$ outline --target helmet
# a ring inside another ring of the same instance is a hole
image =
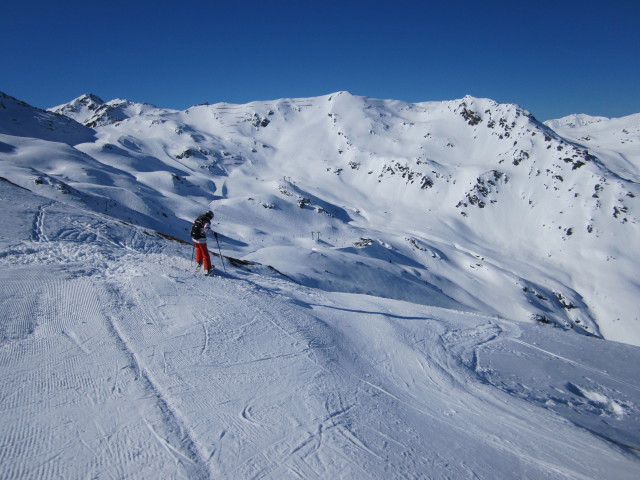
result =
[[[204,214],[211,219],[215,216],[214,215],[212,211],[208,211]]]

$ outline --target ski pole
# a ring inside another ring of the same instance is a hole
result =
[[[222,255],[218,239],[217,233],[213,236],[215,237],[218,248],[220,255],[222,265],[225,272],[226,274],[226,268],[224,264],[224,258]]]

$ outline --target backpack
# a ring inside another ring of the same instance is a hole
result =
[[[203,219],[199,217],[195,221],[192,226],[190,236],[191,234],[191,238],[196,239],[201,239],[206,237],[205,233],[203,232],[203,228],[204,224],[209,220],[207,219]]]

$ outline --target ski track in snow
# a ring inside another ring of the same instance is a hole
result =
[[[514,338],[512,341],[543,353],[553,358],[575,365],[580,368],[621,384],[628,388],[636,391],[640,393],[640,385],[632,383],[603,371],[589,367],[589,366],[574,361],[557,354],[553,353],[531,344]]]
[[[178,413],[174,410],[162,391],[161,387],[151,379],[145,367],[141,364],[135,351],[131,346],[131,342],[125,337],[120,326],[120,322],[114,316],[109,316],[108,329],[119,345],[129,358],[132,366],[138,373],[150,395],[155,398],[162,415],[165,424],[163,430],[171,433],[171,437],[166,438],[158,433],[152,424],[145,419],[147,425],[154,435],[168,450],[178,456],[176,460],[181,463],[188,462],[184,466],[190,477],[205,478],[209,476],[203,461],[187,427],[183,424]],[[130,317],[124,316],[122,321],[127,321]],[[178,445],[174,446],[175,441]]]
[[[273,478],[550,478],[636,478],[639,462],[637,429],[640,419],[634,348],[497,318],[379,298],[309,289],[282,279],[247,273],[208,278],[190,271],[189,251],[99,216],[72,215],[68,208],[52,203],[35,203],[26,194],[16,197],[14,239],[1,238],[0,307],[4,313],[0,329],[0,472],[4,478]],[[610,361],[617,354],[616,373],[606,373],[599,358]],[[536,366],[530,377],[522,364]],[[595,355],[579,357],[586,347]]]
[[[45,232],[44,223],[45,216],[47,208],[55,204],[53,202],[49,202],[39,206],[37,215],[35,217],[33,224],[33,231],[31,237],[32,240],[39,242],[49,242],[49,241]]]

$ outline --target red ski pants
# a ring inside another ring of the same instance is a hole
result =
[[[197,263],[203,262],[204,270],[209,270],[211,267],[211,262],[208,250],[206,243],[194,243],[195,247],[195,259]]]

